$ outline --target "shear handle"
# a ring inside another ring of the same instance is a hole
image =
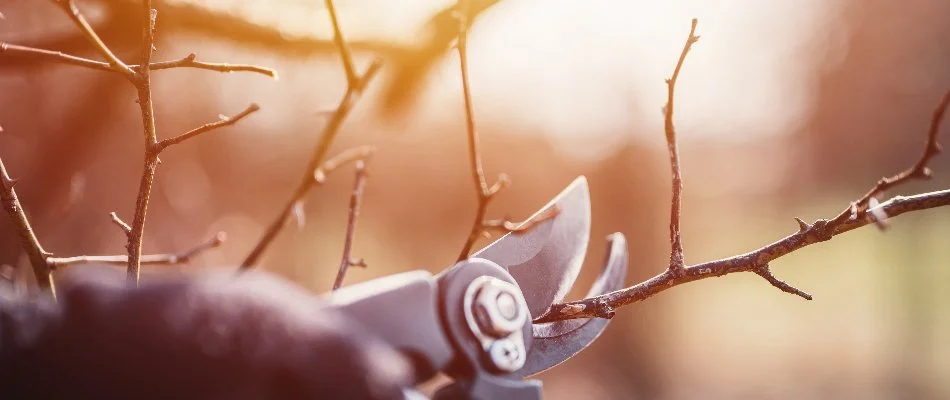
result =
[[[330,304],[363,324],[366,328],[403,353],[411,360],[415,373],[415,385],[427,381],[448,365],[454,356],[453,348],[448,339],[440,322],[439,307],[439,294],[436,280],[430,273],[420,270],[392,275],[345,287],[326,296]]]

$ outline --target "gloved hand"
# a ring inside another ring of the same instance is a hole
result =
[[[0,294],[0,399],[319,399],[402,399],[401,388],[409,384],[409,362],[356,323],[327,306],[316,297],[289,282],[262,272],[249,272],[236,277],[233,270],[208,272],[195,276],[151,279],[136,289],[127,285],[123,272],[82,267],[59,280],[58,305],[47,299]]]

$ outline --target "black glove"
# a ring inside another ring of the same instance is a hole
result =
[[[0,300],[0,399],[7,399],[345,399],[402,399],[401,389],[409,383],[410,372],[408,361],[353,321],[327,306],[309,293],[288,282],[261,272],[249,272],[236,277],[233,270],[205,273],[198,276],[153,279],[136,289],[127,285],[122,272],[80,267],[82,272],[69,274],[60,286],[58,305],[43,297],[27,298],[6,293]]]

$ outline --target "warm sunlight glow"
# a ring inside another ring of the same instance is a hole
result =
[[[842,58],[846,42],[841,30],[835,27],[839,4],[818,0],[725,0],[712,3],[700,0],[648,1],[504,0],[478,18],[470,36],[471,72],[479,122],[485,131],[494,126],[505,134],[543,135],[571,155],[584,158],[597,157],[622,141],[633,139],[661,146],[662,108],[666,100],[665,79],[670,76],[694,17],[699,19],[698,35],[702,36],[687,60],[676,91],[676,124],[686,144],[692,137],[740,141],[794,132],[808,113],[819,69]],[[421,25],[452,0],[353,0],[339,2],[340,17],[350,40],[379,40],[406,45],[419,39]],[[206,7],[225,7],[257,23],[280,26],[285,35],[330,38],[331,31],[322,6],[293,1],[265,12],[250,6],[261,2],[235,8],[226,1],[206,0]],[[461,123],[457,56],[451,51],[429,78],[429,89],[420,100],[419,113],[408,119],[457,126]]]
[[[712,136],[732,140],[786,133],[796,129],[796,122],[806,114],[817,67],[828,54],[840,50],[843,42],[827,24],[835,18],[835,7],[824,1],[777,0],[773,1],[735,0],[711,3],[697,0],[668,2],[654,1],[613,1],[525,0],[503,2],[483,16],[473,32],[471,68],[480,117],[485,121],[497,118],[524,128],[519,131],[546,134],[575,151],[593,155],[631,136],[655,142],[662,129],[662,107],[666,99],[665,79],[670,76],[694,16],[699,19],[698,33],[702,38],[690,54],[677,87],[676,106],[677,125],[683,137]],[[430,113],[444,114],[444,104],[456,102],[459,84],[454,56],[441,74],[439,89],[430,100]],[[454,113],[446,113],[444,118],[455,118]]]

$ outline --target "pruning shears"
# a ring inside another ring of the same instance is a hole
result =
[[[590,233],[590,201],[586,177],[577,178],[531,218],[558,208],[556,214],[525,231],[509,233],[471,256],[436,274],[421,270],[392,275],[343,288],[327,296],[330,303],[358,320],[410,359],[415,373],[415,385],[421,384],[442,371],[455,380],[435,391],[433,399],[501,399],[524,400],[541,398],[541,381],[524,379],[560,364],[586,348],[604,331],[610,320],[597,318],[568,320],[539,324],[531,322],[547,312],[552,304],[562,301],[578,276],[586,254]],[[586,296],[591,297],[620,289],[624,283],[628,258],[625,237],[618,232],[608,237],[608,253],[601,272]],[[406,398],[426,398],[420,393],[407,388]]]

